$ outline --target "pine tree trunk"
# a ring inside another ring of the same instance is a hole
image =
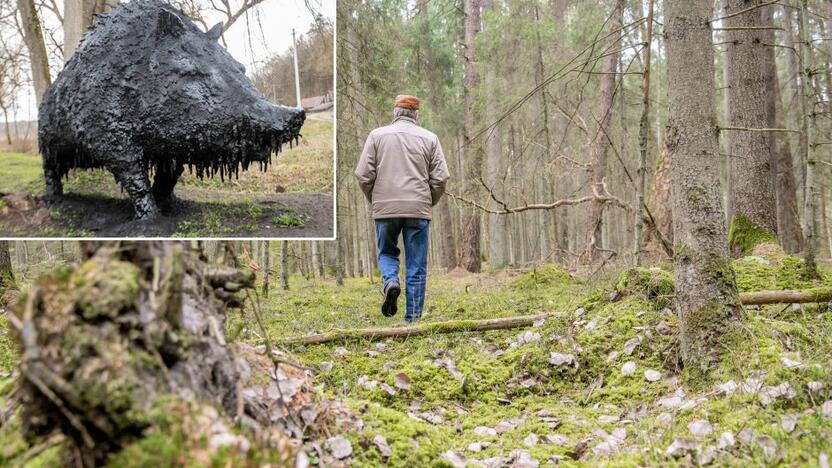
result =
[[[480,193],[480,178],[482,174],[482,150],[481,145],[473,140],[478,124],[478,117],[475,113],[474,96],[474,91],[479,85],[479,74],[477,70],[477,55],[475,47],[475,40],[480,31],[480,0],[464,0],[464,47],[463,51],[464,61],[464,144],[466,175],[465,194],[471,200],[477,199]],[[462,267],[471,272],[481,272],[481,251],[480,226],[481,217],[478,210],[469,206],[464,209],[462,228]]]
[[[95,14],[105,13],[109,9],[106,1],[100,0],[65,0],[64,5],[64,11],[63,24],[64,36],[63,53],[65,62],[69,60],[79,45],[84,33],[93,23],[95,19]]]
[[[0,307],[4,307],[3,297],[8,289],[15,287],[15,280],[11,261],[10,248],[10,242],[7,240],[0,240]]]
[[[652,187],[647,205],[653,217],[655,225],[646,232],[645,239],[645,250],[653,254],[661,254],[665,251],[662,246],[660,236],[664,236],[669,243],[673,246],[673,221],[670,172],[669,173],[670,162],[666,142],[662,141],[658,165],[653,177]]]
[[[803,246],[803,239],[798,208],[797,192],[789,134],[781,133],[775,133],[772,149],[772,170],[775,180],[777,219],[777,232],[778,238],[785,252],[792,254],[802,251]],[[785,112],[780,91],[781,87],[777,75],[776,63],[773,53],[768,55],[765,65],[766,66],[768,111],[774,114],[771,126],[778,128],[786,127],[784,116]],[[774,31],[768,31],[766,35],[766,41],[774,42]],[[789,61],[794,61],[790,50],[786,64],[786,70],[791,73]],[[773,15],[773,7],[765,7],[766,15]],[[783,28],[791,28],[791,23],[787,17]]]
[[[610,133],[616,87],[618,66],[618,53],[611,53],[602,59],[600,82],[600,97],[593,117],[596,123],[596,131],[591,134],[592,144],[590,164],[590,176],[593,187],[600,189],[602,183],[607,175],[607,157],[610,146]],[[604,203],[598,201],[590,202],[586,228],[586,236],[585,253],[587,261],[594,262],[600,258],[600,249],[606,248],[603,236],[603,225]],[[609,27],[612,32],[622,26],[624,4],[624,0],[611,0],[614,2],[610,16]],[[612,34],[610,41],[604,45],[614,52],[619,49],[621,34],[616,32]]]
[[[675,254],[676,305],[680,320],[680,352],[690,382],[700,382],[699,377],[707,376],[719,364],[723,334],[732,329],[731,325],[740,321],[742,312],[727,245],[720,184],[716,183],[719,176],[719,155],[716,123],[713,43],[710,23],[713,13],[713,2],[709,0],[667,0],[665,4],[665,25],[668,83],[672,83],[668,90],[668,131],[666,136],[669,155],[672,190]]]
[[[730,156],[730,182],[728,218],[731,226],[731,247],[735,254],[741,253],[742,246],[736,245],[737,240],[745,237],[738,230],[753,227],[772,234],[777,234],[777,212],[773,173],[771,169],[772,136],[770,132],[733,130],[721,132],[728,139],[728,152]],[[773,47],[767,44],[773,43],[773,31],[757,30],[728,30],[727,65],[729,127],[757,129],[770,128],[773,123],[773,115],[768,104],[775,77],[770,73],[774,67]],[[764,8],[757,8],[724,20],[726,27],[744,27],[759,28],[772,26],[770,15],[763,15]],[[760,4],[763,0],[728,0],[724,14],[730,15]],[[766,67],[768,61],[773,63]]]

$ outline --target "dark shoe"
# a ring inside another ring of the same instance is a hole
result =
[[[398,282],[392,281],[384,288],[384,301],[381,308],[382,312],[385,317],[393,317],[397,312],[397,300],[401,292]]]

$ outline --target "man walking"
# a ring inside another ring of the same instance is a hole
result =
[[[404,241],[406,276],[406,322],[410,323],[421,318],[426,287],[429,222],[431,218],[431,209],[442,197],[449,174],[440,143],[436,135],[418,125],[419,98],[408,95],[400,95],[395,98],[394,119],[390,125],[373,130],[368,136],[355,173],[364,194],[371,203],[378,244],[378,262],[383,281],[384,298],[381,309],[385,316],[394,316],[397,311],[397,299],[401,292],[398,274],[400,264],[398,242],[400,234]]]

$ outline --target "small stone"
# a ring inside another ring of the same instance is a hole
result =
[[[332,455],[339,460],[349,457],[352,453],[353,449],[349,440],[342,436],[334,436],[336,437],[331,437],[326,440],[326,446]]]
[[[718,386],[717,388],[720,393],[724,395],[729,395],[733,393],[737,390],[738,386],[733,380],[727,382]]]
[[[579,307],[581,308],[576,309],[574,313],[575,317],[580,317],[585,313],[585,309],[583,307]]]
[[[659,405],[665,408],[670,409],[674,409],[679,408],[683,405],[685,401],[682,397],[676,396],[665,398],[659,400]]]
[[[701,420],[696,420],[688,424],[688,428],[692,435],[699,437],[704,437],[708,435],[712,432],[712,426],[707,420],[699,419]]]
[[[627,341],[624,346],[624,351],[627,356],[632,355],[635,349],[639,344],[641,340],[638,338],[634,338]]]
[[[509,465],[515,468],[536,468],[539,466],[539,462],[530,455],[529,451],[516,449],[510,453],[510,456],[513,461],[514,462]]]
[[[517,424],[511,421],[500,421],[495,427],[495,431],[500,434],[516,429]]]
[[[481,437],[497,437],[497,430],[493,428],[483,426],[479,426],[474,428],[473,433]]]
[[[740,431],[737,437],[741,443],[746,445],[750,445],[754,438],[754,430],[746,428]]]
[[[644,373],[645,379],[650,382],[655,382],[661,379],[662,376],[661,373],[651,369],[647,369]]]
[[[608,424],[617,422],[621,419],[620,418],[619,416],[611,415],[603,415],[598,418],[598,422],[601,424]]]
[[[382,390],[392,396],[396,395],[398,393],[397,392],[393,387],[386,383],[381,382],[379,386]]]
[[[540,341],[541,336],[538,332],[526,331],[519,334],[516,341],[518,346],[526,344]]]
[[[723,432],[720,437],[718,444],[718,448],[721,450],[728,448],[734,447],[736,442],[734,437],[731,432]]]
[[[810,391],[814,392],[815,393],[820,392],[823,388],[824,387],[823,383],[815,381],[810,381],[807,385]]]
[[[465,468],[467,465],[467,460],[462,456],[457,454],[450,449],[442,454],[442,457],[446,460],[451,464],[453,468]]]
[[[796,358],[797,356],[785,353],[781,355],[781,361],[785,367],[790,369],[797,368],[801,368],[805,366],[802,363],[792,358]]]
[[[556,352],[551,352],[550,355],[549,363],[556,366],[571,365],[574,361],[574,356],[571,354],[564,354]]]
[[[567,446],[572,444],[571,440],[567,436],[560,434],[551,434],[545,436],[543,438],[546,443],[561,446]]]
[[[344,347],[337,347],[334,351],[334,355],[338,357],[342,357],[346,355],[348,352],[346,348]]]
[[[714,447],[709,445],[701,449],[697,457],[698,465],[703,466],[710,464],[715,458],[717,454],[717,449]]]
[[[789,413],[791,414],[786,414],[781,416],[781,426],[786,433],[791,433],[795,428],[798,421],[798,414],[794,413]]]
[[[672,331],[667,321],[662,320],[656,325],[655,329],[657,333],[664,335],[669,335]]]
[[[632,361],[626,361],[622,367],[621,365],[621,375],[631,375],[635,373],[636,371],[636,363]]]
[[[611,436],[616,439],[620,441],[626,440],[627,434],[626,428],[622,427],[618,427],[612,431]]]
[[[385,437],[379,434],[372,439],[373,443],[378,449],[384,458],[388,458],[393,453]]]
[[[772,438],[768,436],[758,436],[755,441],[762,448],[765,455],[768,459],[772,459],[775,455],[777,451],[777,445],[776,441]]]
[[[520,384],[523,388],[530,388],[534,386],[538,383],[534,378],[530,378],[522,381]]]
[[[532,433],[530,433],[525,439],[524,437],[523,443],[525,446],[532,447],[538,444],[539,438],[536,434]]]
[[[672,423],[672,419],[673,419],[671,414],[666,412],[662,412],[656,419],[656,422],[662,426],[668,426]]]
[[[396,387],[402,390],[409,390],[411,387],[411,379],[407,374],[403,373],[399,373],[394,376],[394,383]]]
[[[319,367],[322,372],[329,372],[331,371],[333,367],[333,363],[329,361],[325,361],[320,363]]]
[[[606,362],[611,362],[615,360],[618,356],[620,353],[617,351],[613,351],[608,354],[606,360],[608,361]]]
[[[540,318],[542,319],[535,320],[532,325],[532,326],[536,328],[542,326],[545,322],[545,318]]]
[[[679,458],[684,456],[691,452],[700,450],[700,445],[696,440],[685,438],[676,438],[666,450],[667,455],[675,458]]]
[[[828,418],[832,418],[832,400],[827,400],[822,404],[821,409],[821,413],[824,417]]]
[[[474,442],[469,444],[466,448],[467,451],[476,453],[484,449],[485,448],[482,442]]]

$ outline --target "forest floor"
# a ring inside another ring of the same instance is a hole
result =
[[[180,179],[175,190],[177,200],[172,211],[151,222],[134,220],[132,206],[110,173],[103,169],[73,172],[64,183],[64,198],[58,203],[46,204],[39,200],[44,188],[40,157],[16,153],[0,153],[0,235],[14,237],[122,237],[127,236],[170,237],[332,237],[334,228],[333,205],[333,122],[310,117],[304,125],[299,144],[276,155],[267,171],[262,173],[255,168],[239,173],[239,179],[199,178],[186,172]]]
[[[528,271],[499,271],[474,275],[458,272],[430,275],[424,322],[554,313],[551,317],[526,329],[427,335],[377,341],[355,340],[284,348],[298,361],[315,369],[314,385],[323,398],[344,403],[357,418],[349,430],[330,428],[330,436],[347,439],[348,451],[340,440],[340,463],[356,466],[506,466],[531,467],[553,463],[580,466],[656,466],[718,463],[731,466],[822,465],[832,453],[832,320],[828,304],[748,307],[743,328],[727,341],[726,357],[712,384],[683,385],[676,348],[677,319],[670,308],[673,292],[672,275],[657,267],[624,277],[615,272],[579,279],[552,265]],[[342,288],[332,280],[314,280],[292,275],[288,292],[275,287],[261,302],[270,338],[278,343],[285,338],[338,329],[402,325],[402,315],[386,319],[379,311],[379,286],[365,279],[347,279]],[[761,253],[734,261],[740,290],[803,289],[832,285],[832,265],[823,264],[824,280],[811,283],[800,278],[800,259]],[[260,345],[265,341],[250,313],[232,312],[228,324],[228,339]],[[0,389],[17,359],[8,337],[0,336]],[[0,426],[0,442],[9,443],[14,425]],[[15,442],[11,457],[26,452]],[[322,459],[309,451],[312,464]]]

